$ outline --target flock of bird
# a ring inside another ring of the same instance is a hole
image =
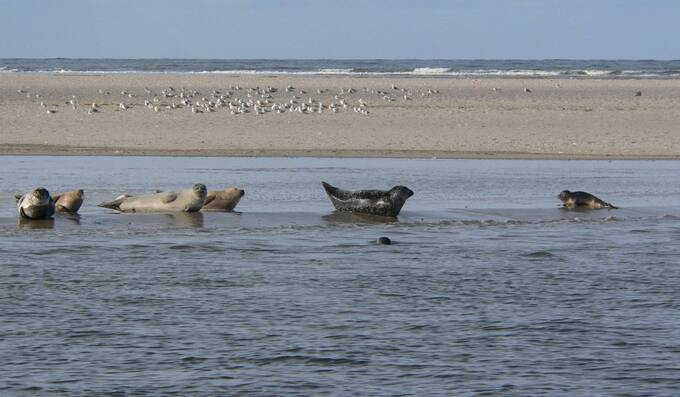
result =
[[[427,89],[420,91],[400,88],[393,84],[388,89],[344,88],[334,91],[330,89],[316,89],[314,93],[288,85],[284,90],[269,86],[245,88],[238,85],[232,85],[225,89],[214,89],[206,94],[193,89],[167,87],[159,91],[145,88],[143,94],[125,90],[116,95],[102,89],[98,90],[99,98],[104,97],[106,101],[98,103],[94,100],[87,101],[72,94],[64,104],[75,110],[84,109],[91,115],[106,111],[126,111],[140,107],[156,112],[161,112],[179,109],[189,110],[194,114],[226,111],[233,115],[247,114],[262,115],[269,113],[300,113],[302,114],[352,112],[369,116],[369,100],[373,106],[381,103],[389,103],[399,101],[410,101],[417,97],[427,97],[440,94],[439,90]],[[20,88],[17,92],[38,103],[49,114],[55,114],[60,104],[46,103],[43,95]]]

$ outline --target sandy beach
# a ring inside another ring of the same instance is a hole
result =
[[[0,154],[65,154],[160,155],[429,157],[454,158],[680,158],[680,80],[544,79],[364,78],[329,76],[261,76],[205,74],[128,74],[76,75],[40,73],[0,73]],[[212,112],[192,113],[189,106],[180,105],[180,97],[161,95],[170,87],[179,92],[194,93],[192,103],[208,102],[231,91],[227,101],[258,101],[262,97],[250,88],[274,87],[269,103],[312,103],[308,112],[292,111],[256,113],[232,114],[226,106]],[[93,102],[98,104],[99,112],[87,114]],[[321,113],[314,111],[320,102],[325,107]],[[78,104],[75,108],[68,102],[75,98]],[[330,104],[338,106],[337,112],[331,111]],[[120,102],[131,108],[122,111]]]

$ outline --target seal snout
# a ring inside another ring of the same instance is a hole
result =
[[[239,191],[241,197],[243,197],[245,195],[245,191],[242,189],[237,190]]]

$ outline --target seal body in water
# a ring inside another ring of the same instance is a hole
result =
[[[196,212],[201,209],[205,200],[207,193],[206,185],[200,184],[195,184],[192,188],[181,190],[177,192],[170,191],[157,193],[149,196],[136,197],[124,194],[112,201],[99,204],[100,207],[108,208],[124,212]]]
[[[49,219],[55,214],[55,207],[54,202],[47,189],[39,187],[23,195],[17,195],[17,207],[20,217],[27,219]]]
[[[595,209],[606,208],[617,209],[618,207],[604,201],[589,193],[581,191],[571,192],[567,190],[563,190],[557,197],[563,202],[565,208],[588,208]]]
[[[77,213],[83,203],[84,191],[81,189],[71,191],[57,194],[52,198],[54,199],[56,212],[61,213],[69,213],[73,214]]]
[[[414,194],[411,190],[404,186],[396,186],[391,189],[386,191],[380,190],[368,190],[350,191],[337,188],[325,182],[321,182],[332,203],[338,211],[368,214],[389,217],[397,217],[406,200]]]
[[[227,211],[225,212],[233,211],[236,206],[244,195],[245,191],[241,189],[233,188],[228,188],[228,189],[216,191],[210,191],[208,192],[203,206],[201,211]]]

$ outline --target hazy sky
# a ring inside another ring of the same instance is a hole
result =
[[[542,58],[616,59],[680,59],[680,0],[345,0],[0,0],[0,57],[223,58],[449,58],[457,59]]]

